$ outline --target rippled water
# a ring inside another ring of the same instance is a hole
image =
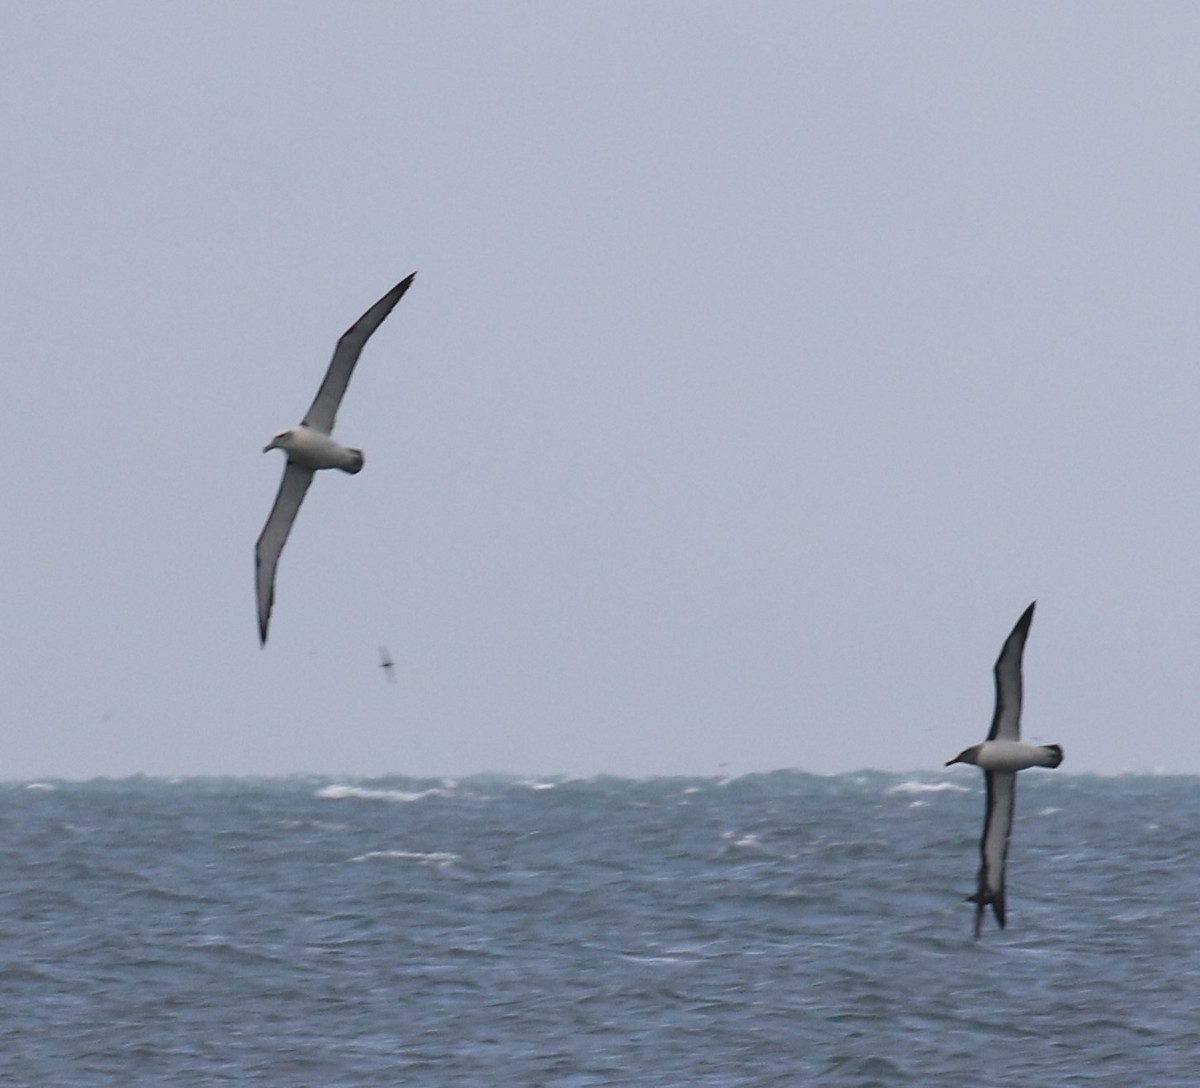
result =
[[[971,904],[983,803],[980,776],[970,771],[943,776],[769,774],[736,779],[574,780],[137,780],[1,785],[0,1081],[17,1085],[514,1085],[1179,1086],[1200,1084],[1200,931],[1195,833],[1200,823],[1200,779],[1160,777],[1093,778],[1034,771],[1022,774],[1008,880],[1009,928],[971,940]]]

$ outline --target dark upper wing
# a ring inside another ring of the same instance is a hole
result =
[[[314,471],[288,462],[273,507],[256,545],[256,587],[261,644],[265,645],[269,620],[273,604],[275,572],[280,555],[300,506],[314,475]]]
[[[991,904],[1001,929],[1005,926],[1005,869],[1014,811],[1016,772],[1000,771],[985,771],[987,803],[983,834],[980,849],[981,856],[977,892],[970,900],[977,903],[973,935],[979,938],[986,906]]]
[[[327,434],[332,432],[337,411],[356,363],[368,339],[384,320],[412,283],[415,272],[394,287],[359,318],[339,339],[329,367],[314,400],[302,422],[306,426]]]
[[[1006,640],[994,667],[996,697],[994,717],[987,740],[1019,740],[1022,697],[1022,661],[1024,646],[1031,624],[1036,602],[1032,602],[1022,615]]]

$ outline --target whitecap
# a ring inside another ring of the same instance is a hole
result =
[[[534,791],[541,791],[555,789],[560,783],[551,781],[523,780],[517,783],[518,786]]]
[[[766,846],[754,833],[742,833],[734,831],[726,831],[721,833],[721,838],[728,844],[722,847],[722,851],[735,851],[766,856],[773,856],[773,851]]]
[[[945,781],[934,783],[926,783],[909,780],[887,789],[886,794],[909,793],[942,792],[971,792],[969,788]]]
[[[324,799],[352,799],[375,800],[398,803],[414,802],[430,796],[444,796],[446,791],[435,788],[415,792],[386,789],[375,789],[345,785],[328,785],[316,791],[315,796]]]
[[[442,867],[449,865],[461,860],[459,855],[449,852],[419,852],[399,850],[376,850],[349,859],[353,862],[360,862],[380,858],[413,861],[424,864]]]

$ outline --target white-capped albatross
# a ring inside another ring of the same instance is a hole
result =
[[[413,282],[415,272],[394,287],[360,317],[339,339],[329,366],[310,408],[298,426],[279,432],[263,450],[280,449],[286,451],[287,459],[282,481],[270,514],[256,544],[256,586],[260,641],[265,645],[273,602],[275,574],[280,555],[315,471],[335,467],[353,475],[362,469],[364,461],[362,450],[343,446],[331,437],[336,415],[356,363],[366,343]]]
[[[1014,811],[1016,776],[1018,771],[1037,766],[1055,768],[1063,761],[1063,750],[1058,744],[1032,745],[1020,741],[1020,720],[1022,701],[1022,658],[1036,603],[1032,602],[1022,615],[1006,640],[994,667],[996,694],[994,717],[986,740],[963,751],[945,764],[965,763],[974,764],[984,770],[987,797],[985,818],[980,847],[981,858],[977,890],[968,900],[976,904],[974,936],[979,938],[987,905],[991,905],[1000,928],[1005,928],[1005,867]]]

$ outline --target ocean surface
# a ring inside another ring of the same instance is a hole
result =
[[[375,1086],[902,1086],[1189,1086],[1200,1084],[1200,778],[1144,776],[1101,778],[1035,770],[1021,773],[1008,875],[1009,925],[972,940],[973,891],[983,813],[982,776],[974,769],[926,775],[776,773],[732,778],[583,779],[139,779],[0,784],[0,1083],[33,1088],[165,1085]]]

